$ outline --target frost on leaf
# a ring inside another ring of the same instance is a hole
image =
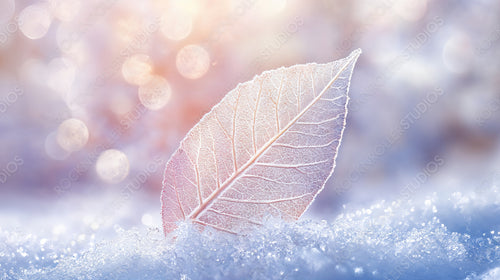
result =
[[[166,234],[174,230],[179,220],[190,220],[194,223],[233,233],[240,233],[261,224],[263,219],[269,215],[281,217],[286,220],[298,219],[312,202],[332,173],[335,165],[335,159],[345,125],[350,80],[355,63],[361,52],[357,49],[346,58],[325,64],[307,64],[267,71],[247,82],[240,84],[226,96],[192,128],[168,162],[165,171],[161,198],[163,226]]]

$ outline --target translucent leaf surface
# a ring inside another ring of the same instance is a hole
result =
[[[265,72],[251,80],[239,85],[233,90],[195,125],[182,142],[167,164],[164,176],[162,195],[162,215],[165,234],[176,229],[178,220],[191,220],[196,224],[234,233],[240,233],[261,224],[267,215],[283,217],[286,221],[299,218],[321,190],[333,171],[337,152],[345,125],[350,80],[355,63],[361,52],[357,49],[346,58],[326,64],[305,64]]]

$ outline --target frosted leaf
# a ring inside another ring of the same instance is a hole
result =
[[[357,49],[348,57],[331,63],[298,65],[265,72],[248,82],[239,85],[208,113],[202,119],[188,134],[167,164],[164,177],[162,196],[162,214],[165,233],[175,230],[178,220],[189,220],[199,225],[206,226],[233,233],[241,233],[261,224],[266,215],[279,216],[287,220],[298,219],[312,202],[332,173],[346,120],[349,83],[355,63],[361,52]]]

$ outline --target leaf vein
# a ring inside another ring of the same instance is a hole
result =
[[[273,204],[275,203],[286,202],[301,199],[308,196],[312,196],[311,195],[310,193],[306,193],[298,196],[288,197],[280,199],[264,200],[243,200],[230,198],[224,197],[220,197],[219,199],[224,201],[237,203],[254,204]]]

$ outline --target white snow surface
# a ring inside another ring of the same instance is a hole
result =
[[[44,236],[22,227],[10,228],[0,227],[0,279],[454,279],[483,280],[500,279],[500,193],[498,187],[494,186],[486,190],[431,195],[418,200],[408,201],[377,202],[370,207],[359,209],[347,207],[334,220],[326,221],[308,217],[293,223],[287,223],[271,218],[262,229],[244,236],[236,236],[207,228],[201,231],[187,223],[182,223],[177,231],[165,238],[160,227],[139,226],[125,229],[116,226],[106,233],[92,228],[52,228],[51,234]],[[78,213],[68,213],[67,217],[77,217]]]

